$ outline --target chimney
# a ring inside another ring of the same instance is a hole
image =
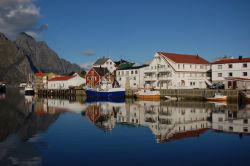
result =
[[[239,60],[242,60],[242,56],[239,56]]]

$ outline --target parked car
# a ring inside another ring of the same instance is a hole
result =
[[[214,83],[210,86],[208,87],[211,89],[224,89],[225,87],[223,83]]]

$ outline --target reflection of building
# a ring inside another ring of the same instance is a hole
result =
[[[212,128],[219,131],[237,133],[250,133],[250,125],[249,127],[250,121],[250,111],[244,110],[235,111],[223,110],[218,110],[212,114]]]
[[[205,129],[209,128],[211,125],[208,120],[210,115],[210,111],[209,111],[204,107],[196,108],[198,107],[191,107],[189,108],[185,106],[173,104],[164,105],[158,101],[158,103],[147,101],[141,101],[140,105],[142,109],[141,111],[144,111],[144,122],[141,122],[143,125],[149,127],[152,131],[156,137],[158,142],[162,142],[176,138],[188,136],[193,135],[197,135],[197,133],[201,133]],[[195,103],[192,104],[195,105]]]
[[[74,102],[68,100],[62,99],[37,99],[36,104],[36,112],[38,115],[53,114],[64,112],[72,112],[79,113],[83,112],[86,108],[86,105],[83,104],[79,102],[74,101]]]
[[[124,104],[125,103],[115,103],[102,102],[98,102],[89,104],[86,109],[85,114],[89,119],[92,122],[98,127],[104,130],[111,130],[114,128],[118,111],[120,111]]]

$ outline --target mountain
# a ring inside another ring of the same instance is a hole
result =
[[[12,41],[7,38],[3,33],[0,33],[0,81],[2,80],[6,81],[11,84],[17,84],[27,81],[27,77],[29,73],[42,72],[53,72],[59,74],[68,74],[72,72],[79,72],[83,70],[77,64],[72,64],[66,60],[62,59],[50,48],[48,46],[45,42],[38,42],[33,38],[25,33],[20,33],[16,40],[17,41]]]

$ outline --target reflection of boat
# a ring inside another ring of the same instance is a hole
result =
[[[139,91],[135,93],[136,97],[136,98],[146,100],[159,100],[160,98],[160,92],[158,90],[146,89],[143,89],[139,90]]]
[[[101,86],[97,88],[88,88],[86,89],[86,93],[87,97],[92,97],[97,98],[95,97],[102,98],[124,98],[125,96],[125,90],[124,88],[116,87],[112,87],[111,83],[107,82],[102,82]]]
[[[209,101],[206,103],[210,103],[215,105],[216,106],[226,106],[227,105],[227,101]]]
[[[207,97],[206,100],[211,101],[220,101],[218,102],[222,101],[226,101],[227,100],[227,96],[223,95],[220,93],[214,93],[216,94],[212,97]]]
[[[34,90],[33,86],[31,82],[27,83],[27,85],[25,87],[24,91],[25,95],[34,95]]]
[[[6,91],[6,85],[2,83],[0,83],[0,93],[5,93]]]
[[[116,98],[107,98],[109,97],[103,98],[95,98],[91,97],[93,98],[86,98],[85,102],[89,103],[98,102],[113,102],[118,103],[125,102],[125,98],[118,97]]]

